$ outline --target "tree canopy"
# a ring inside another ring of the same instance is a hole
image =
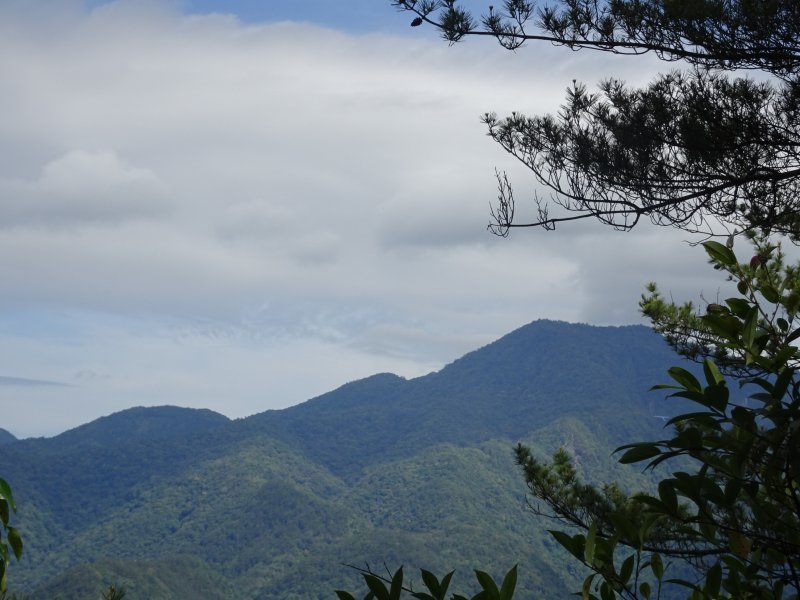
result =
[[[644,88],[631,88],[615,78],[605,79],[594,94],[582,83],[574,82],[559,113],[532,117],[517,113],[502,118],[490,112],[483,116],[490,137],[528,168],[547,192],[533,196],[539,218],[521,223],[516,216],[514,191],[504,173],[498,173],[500,195],[492,213],[491,231],[506,236],[511,228],[541,226],[550,229],[563,222],[591,217],[619,229],[631,229],[644,217],[655,223],[707,234],[757,229],[796,236],[800,206],[800,82],[800,4],[793,0],[565,0],[540,4],[525,0],[505,0],[501,6],[490,6],[478,19],[455,0],[394,0],[395,7],[416,14],[414,23],[435,26],[449,43],[457,42],[468,36],[489,36],[513,51],[532,41],[556,43],[574,50],[587,49],[618,54],[654,54],[666,61],[681,61],[689,69],[661,74]]]

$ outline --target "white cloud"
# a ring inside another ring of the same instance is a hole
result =
[[[488,202],[495,197],[493,166],[511,169],[521,197],[532,189],[530,181],[486,136],[478,117],[488,110],[556,111],[572,78],[594,81],[599,73],[642,80],[654,62],[623,60],[537,45],[513,55],[479,41],[451,48],[440,42],[376,35],[352,36],[306,24],[244,25],[227,16],[182,16],[167,3],[127,1],[83,15],[76,2],[18,3],[0,6],[0,52],[11,59],[0,62],[0,153],[11,158],[0,165],[0,279],[4,284],[0,305],[3,375],[60,381],[74,372],[108,374],[108,378],[85,378],[58,402],[37,388],[23,410],[12,396],[0,396],[0,412],[19,411],[20,429],[33,433],[45,409],[52,421],[39,429],[51,432],[71,419],[105,413],[128,402],[194,404],[239,415],[302,400],[346,380],[380,370],[419,375],[536,317],[623,323],[635,320],[640,281],[659,278],[671,264],[702,261],[680,250],[665,258],[661,246],[678,244],[679,236],[662,232],[626,237],[594,227],[565,228],[555,233],[521,231],[504,241],[487,234]],[[52,331],[72,332],[54,344]]]

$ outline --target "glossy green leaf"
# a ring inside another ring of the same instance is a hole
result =
[[[7,500],[8,503],[12,511],[16,512],[16,506],[11,488],[9,484],[3,479],[0,479],[0,498]]]
[[[708,385],[724,384],[725,380],[715,362],[709,358],[706,358],[703,363],[704,372]]]
[[[737,264],[736,256],[731,250],[724,245],[715,241],[711,240],[705,242],[702,244],[709,256],[714,260],[726,266],[732,266]]]

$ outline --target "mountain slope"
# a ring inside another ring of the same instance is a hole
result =
[[[17,441],[16,437],[5,429],[0,428],[0,445],[3,445]]]
[[[659,435],[662,422],[652,416],[671,410],[646,389],[665,380],[664,370],[677,361],[662,340],[643,327],[603,328],[537,321],[453,362],[438,372],[410,381],[387,373],[357,381],[295,407],[231,422],[216,413],[168,407],[123,411],[50,439],[26,440],[5,446],[6,472],[20,504],[19,522],[26,536],[26,558],[10,571],[12,586],[37,591],[34,597],[50,598],[56,588],[71,599],[82,584],[106,578],[128,581],[129,599],[145,598],[155,583],[168,586],[158,597],[191,597],[181,583],[195,570],[198,577],[211,577],[230,598],[329,598],[335,586],[353,586],[356,577],[341,563],[422,566],[440,570],[458,568],[457,582],[467,580],[476,565],[499,573],[520,562],[520,587],[536,597],[554,597],[575,587],[577,574],[544,530],[550,525],[527,514],[524,486],[512,459],[513,444],[522,440],[546,456],[563,444],[573,455],[580,470],[596,481],[618,478],[631,485],[647,485],[639,472],[618,466],[609,455],[617,444]],[[175,564],[182,576],[171,585],[163,564]]]

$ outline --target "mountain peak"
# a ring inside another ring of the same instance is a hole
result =
[[[229,418],[208,409],[197,409],[174,406],[140,407],[128,409],[99,418],[91,422],[60,434],[49,441],[59,447],[90,446],[118,446],[136,440],[165,438],[200,432],[228,423]]]

